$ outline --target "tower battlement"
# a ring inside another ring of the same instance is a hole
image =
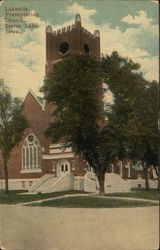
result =
[[[83,27],[82,28],[81,22],[81,18],[79,14],[76,14],[75,19],[75,23],[66,27],[64,27],[55,31],[53,31],[51,26],[47,26],[46,29],[46,75],[50,73],[52,71],[53,67],[54,64],[68,54],[85,55],[90,55],[94,60],[99,61],[100,59],[100,34],[98,30],[95,30],[93,34]]]
[[[50,33],[54,36],[55,36],[65,33],[72,31],[75,27],[76,29],[76,25],[74,24],[72,25],[70,25],[66,27],[64,27],[55,31],[52,31],[52,27],[51,26],[47,26],[46,29],[46,33]]]
[[[54,36],[57,36],[65,33],[70,32],[77,27],[76,26],[75,24],[71,25],[70,25],[66,27],[64,27],[55,31],[52,31],[52,27],[51,26],[47,26],[46,29],[46,33],[50,33]],[[90,37],[95,38],[98,36],[100,36],[100,34],[98,30],[95,30],[94,33],[95,34],[93,34],[83,27],[81,27],[83,33],[85,33],[89,35]]]

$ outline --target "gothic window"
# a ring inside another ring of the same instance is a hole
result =
[[[22,150],[22,170],[25,171],[31,172],[36,171],[39,169],[41,169],[41,147],[38,138],[33,134],[29,134],[26,138],[23,145]]]
[[[58,174],[60,175],[65,173],[69,173],[70,171],[70,164],[67,160],[63,160],[59,162],[58,165]]]
[[[63,172],[67,172],[68,170],[68,165],[66,164],[62,164],[61,167],[61,171]]]

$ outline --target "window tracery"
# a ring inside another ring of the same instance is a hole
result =
[[[22,150],[22,171],[26,171],[30,172],[40,170],[41,168],[41,148],[40,143],[37,137],[33,134],[29,134],[26,138],[23,145]]]

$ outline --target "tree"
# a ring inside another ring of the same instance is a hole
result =
[[[113,95],[114,103],[111,108],[111,112],[107,112],[108,122],[108,126],[112,127],[112,130],[119,136],[120,150],[117,155],[121,159],[130,158],[135,162],[139,161],[142,164],[145,177],[146,190],[149,190],[148,170],[151,165],[157,166],[158,162],[158,129],[157,125],[158,111],[158,82],[149,82],[144,79],[142,74],[139,72],[140,66],[129,59],[121,57],[117,52],[113,52],[110,56],[105,57],[107,58],[102,58],[102,65],[105,76],[105,81],[108,85]]]
[[[2,80],[0,82],[0,150],[2,155],[4,168],[5,178],[5,191],[7,195],[9,193],[8,180],[8,160],[9,160],[12,149],[19,143],[22,137],[24,130],[28,127],[28,123],[23,115],[23,106],[21,100],[18,98],[13,98],[9,90],[4,84]]]
[[[143,107],[138,105],[137,110],[137,121],[141,119],[142,127],[142,128],[137,135],[136,138],[141,149],[139,152],[139,158],[143,167],[143,170],[145,175],[146,187],[147,192],[149,189],[148,171],[151,166],[151,165],[156,169],[158,170],[159,162],[159,146],[158,125],[158,83],[155,81],[152,82],[148,82],[144,91],[143,95],[141,99],[143,102]]]
[[[53,141],[57,141],[62,138],[63,138],[67,146],[71,146],[74,152],[79,156],[84,157],[93,168],[98,179],[100,187],[100,194],[104,194],[104,188],[105,174],[106,170],[113,161],[113,155],[115,155],[116,145],[118,145],[117,137],[114,134],[106,125],[104,121],[104,110],[102,100],[102,72],[99,64],[87,56],[67,56],[60,62],[56,65],[53,71],[45,80],[42,90],[47,101],[51,103],[55,104],[56,108],[53,114],[53,121],[45,134],[52,137]]]

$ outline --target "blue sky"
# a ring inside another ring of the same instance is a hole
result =
[[[43,83],[45,63],[45,28],[47,24],[51,24],[54,30],[74,23],[75,14],[80,13],[82,20],[82,25],[91,32],[98,28],[101,36],[101,53],[106,54],[111,54],[113,50],[117,50],[120,55],[128,57],[141,64],[141,70],[147,80],[158,80],[158,31],[158,1],[140,1],[130,0],[126,1],[110,0],[74,1],[70,0],[66,1],[58,0],[4,0],[0,6],[0,25],[1,35],[0,51],[2,55],[1,64],[0,78],[4,78],[4,80],[10,87],[14,95],[24,96],[30,87],[37,94]],[[4,20],[5,14],[5,7],[26,7],[29,11],[38,13],[40,17],[28,17],[24,19],[28,23],[35,23],[39,25],[39,28],[31,30],[30,29],[22,30],[22,34],[5,34],[5,24]]]

